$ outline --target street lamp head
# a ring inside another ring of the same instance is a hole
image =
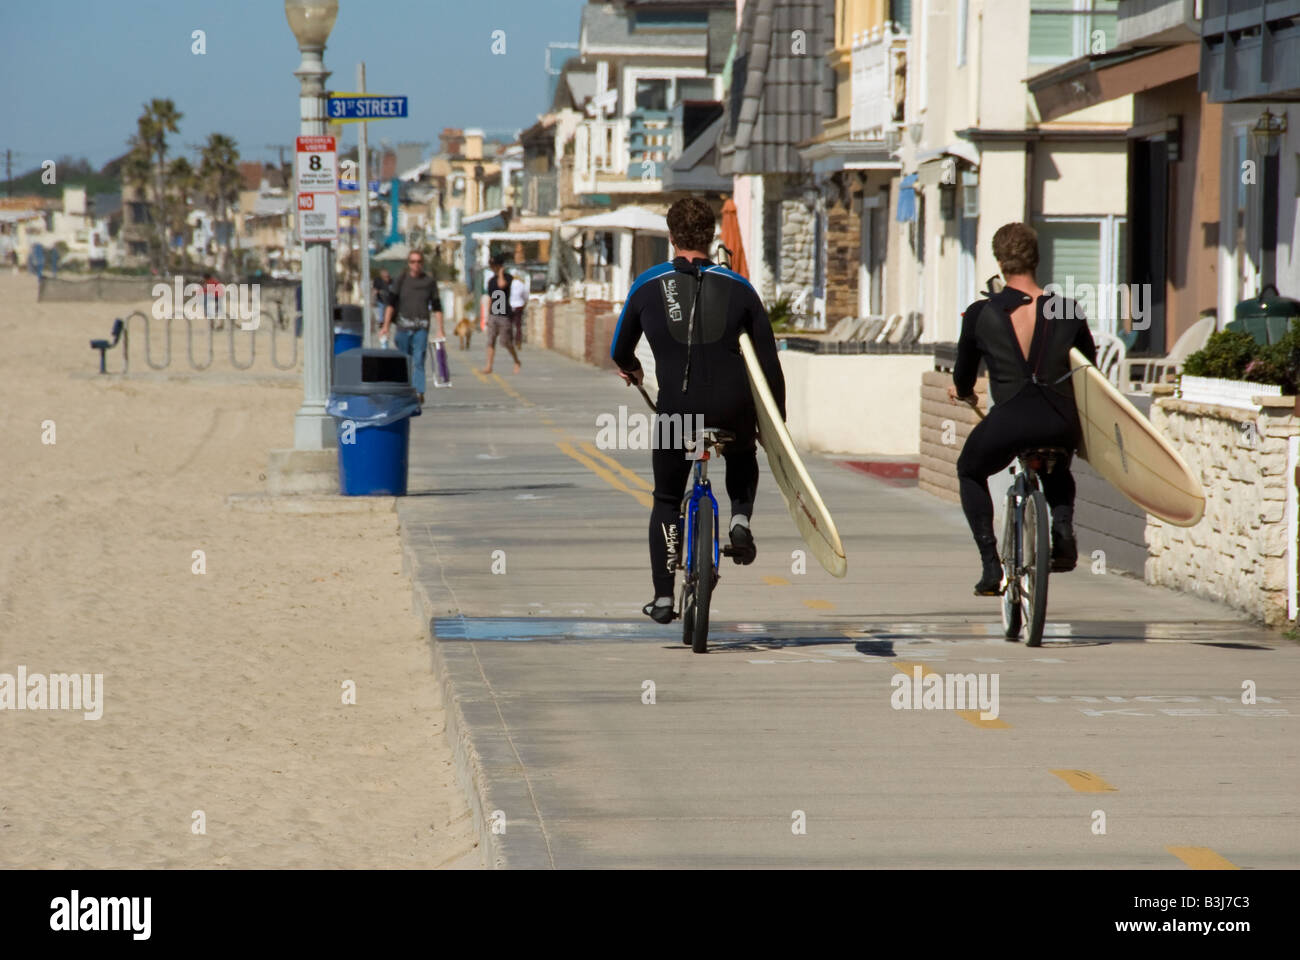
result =
[[[338,0],[284,0],[286,18],[298,42],[300,50],[323,50],[335,22],[338,10]]]
[[[1287,121],[1285,113],[1273,115],[1267,108],[1251,131],[1258,152],[1262,157],[1271,158],[1278,154],[1283,136],[1287,130]]]

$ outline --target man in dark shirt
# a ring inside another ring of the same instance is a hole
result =
[[[1073,346],[1095,363],[1096,350],[1086,319],[1077,303],[1046,294],[1034,279],[1039,259],[1036,233],[1025,223],[1009,223],[995,231],[992,248],[1006,282],[1003,289],[971,304],[964,313],[949,397],[954,401],[972,398],[981,357],[987,365],[993,408],[968,436],[957,463],[961,502],[981,556],[982,576],[975,586],[976,595],[1001,595],[1005,586],[993,526],[993,504],[987,486],[988,477],[1005,469],[1019,452],[1034,447],[1078,448],[1080,429],[1071,382],[1069,351]],[[1078,560],[1072,521],[1075,487],[1067,458],[1041,477],[1044,495],[1052,511],[1052,570],[1072,571]]]
[[[435,277],[423,272],[423,255],[414,250],[408,257],[408,266],[393,285],[380,334],[381,338],[386,339],[395,318],[397,323],[395,346],[411,358],[413,385],[419,395],[419,401],[423,404],[426,382],[425,363],[431,314],[436,320],[438,336],[445,337],[443,314]]]
[[[735,563],[751,564],[757,554],[750,526],[759,475],[755,442],[757,421],[744,360],[739,349],[739,333],[749,333],[769,387],[784,418],[785,386],[771,324],[759,296],[744,277],[711,262],[705,252],[712,244],[717,223],[711,207],[699,198],[686,198],[673,204],[666,216],[675,259],[640,274],[629,292],[613,338],[611,356],[625,381],[640,384],[644,374],[634,351],[643,333],[654,355],[659,389],[657,408],[660,416],[677,416],[687,425],[702,417],[704,426],[726,430],[737,437],[724,448],[727,493],[731,502],[730,542]],[[661,624],[672,621],[676,546],[681,543],[679,512],[692,464],[685,450],[656,447],[651,455],[655,480],[649,534],[654,599],[642,611]]]

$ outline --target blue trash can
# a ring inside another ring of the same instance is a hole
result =
[[[340,493],[351,496],[378,495],[404,496],[407,491],[410,417],[420,414],[418,396],[410,383],[410,360],[404,353],[395,350],[355,348],[338,354],[335,358],[334,384],[326,410],[336,418],[338,437]]]
[[[333,354],[336,356],[348,350],[363,346],[363,311],[359,305],[344,304],[334,307],[333,334]]]

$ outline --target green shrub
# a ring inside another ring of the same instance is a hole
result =
[[[1211,335],[1205,348],[1189,355],[1182,370],[1188,375],[1240,380],[1281,386],[1285,394],[1295,394],[1300,383],[1300,317],[1293,320],[1287,332],[1277,344],[1260,345],[1250,335],[1240,331],[1221,331]]]
[[[1253,337],[1244,332],[1224,330],[1212,334],[1204,348],[1189,355],[1183,366],[1183,373],[1195,376],[1240,380],[1244,378],[1245,369],[1255,357],[1260,349]]]
[[[789,295],[783,295],[774,302],[769,311],[769,319],[775,333],[788,332],[793,329],[793,320],[791,308],[792,301]]]

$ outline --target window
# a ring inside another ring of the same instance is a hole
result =
[[[1031,0],[1029,58],[1033,64],[1056,64],[1093,54],[1113,50],[1116,44],[1117,0]]]
[[[911,0],[891,0],[889,7],[889,19],[897,23],[904,32],[911,32],[912,6]]]
[[[1127,296],[1118,292],[1118,284],[1127,273],[1127,223],[1124,217],[1104,216],[1092,218],[1050,218],[1035,222],[1034,226],[1038,234],[1040,261],[1037,279],[1045,288],[1049,283],[1060,284],[1063,295],[1077,301],[1084,312],[1092,329],[1114,334],[1120,326],[1120,321],[1128,319],[1130,306]]]
[[[711,101],[716,99],[714,83],[711,78],[704,77],[700,78],[682,78],[677,81],[678,93],[677,97],[678,101],[693,100],[702,100]]]
[[[652,11],[644,10],[635,12],[632,22],[633,31],[648,30],[698,30],[708,28],[708,14],[704,11]]]
[[[638,79],[636,83],[636,109],[641,110],[666,111],[669,106],[669,95],[670,81],[666,79]]]

